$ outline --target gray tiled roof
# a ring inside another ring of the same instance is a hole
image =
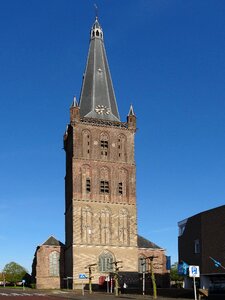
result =
[[[91,37],[87,61],[86,68],[83,80],[79,105],[80,107],[80,116],[89,118],[102,119],[112,121],[120,121],[117,105],[112,82],[105,49],[104,44],[103,37],[103,33],[101,28],[97,19],[96,19],[91,31]]]
[[[139,235],[138,234],[137,239],[138,248],[149,248],[158,249],[162,249],[162,248],[150,241]]]
[[[65,245],[58,240],[54,238],[56,237],[51,236],[46,240],[47,241],[43,243],[43,245],[54,246],[62,246]]]

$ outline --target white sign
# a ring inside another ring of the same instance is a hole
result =
[[[199,266],[189,266],[189,277],[200,277],[200,271]]]

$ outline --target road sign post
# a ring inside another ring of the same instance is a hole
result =
[[[196,285],[195,279],[196,277],[200,277],[200,271],[199,266],[189,266],[189,277],[193,277],[193,281],[194,291],[195,300],[197,300]]]

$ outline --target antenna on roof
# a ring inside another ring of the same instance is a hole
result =
[[[98,8],[96,4],[94,4],[95,10],[95,16],[97,20],[98,18]]]

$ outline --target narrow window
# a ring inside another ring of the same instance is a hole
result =
[[[194,253],[196,254],[200,253],[200,243],[199,239],[198,239],[194,241]]]
[[[109,191],[109,182],[107,181],[102,181],[104,180],[100,181],[100,192],[103,193],[107,193],[108,195]]]
[[[118,191],[121,196],[123,193],[123,183],[121,182],[119,182],[118,187]]]
[[[90,193],[91,191],[91,182],[89,178],[87,179],[86,180],[86,192]]]
[[[108,154],[108,141],[104,140],[101,140],[101,155],[103,156],[107,156]]]

